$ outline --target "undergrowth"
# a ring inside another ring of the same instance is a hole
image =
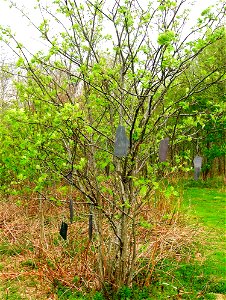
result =
[[[199,185],[203,184],[191,182],[183,185],[185,189],[184,201],[182,207],[186,207],[186,217],[178,211],[171,212],[173,206],[175,210],[175,202],[179,206],[180,198],[157,202],[157,195],[149,216],[152,221],[152,226],[143,226],[140,232],[140,253],[138,257],[139,272],[134,275],[134,283],[132,287],[123,286],[117,291],[106,283],[105,289],[101,291],[98,282],[98,272],[92,268],[97,258],[95,251],[89,243],[86,213],[88,208],[82,206],[75,216],[75,222],[69,226],[69,236],[66,242],[59,235],[59,227],[63,217],[68,215],[67,199],[60,195],[62,201],[56,203],[47,199],[43,205],[44,224],[40,224],[40,214],[38,202],[34,197],[25,197],[20,199],[11,197],[7,200],[2,200],[0,215],[1,219],[0,228],[1,233],[0,248],[0,299],[20,299],[63,299],[93,300],[111,299],[116,300],[123,299],[127,300],[131,299],[215,299],[214,294],[226,294],[223,272],[223,242],[219,235],[215,246],[218,251],[211,251],[212,235],[206,233],[206,229],[196,222],[203,212],[194,211],[193,203],[191,199],[187,197],[186,191],[195,202],[199,196],[201,206],[206,203],[206,194],[200,192],[207,188]],[[215,190],[209,193],[209,203],[215,196],[220,210],[222,193]],[[216,235],[217,228],[213,228],[211,233]],[[211,225],[216,226],[214,216]],[[188,214],[192,211],[193,219]],[[149,243],[143,242],[148,238]],[[206,253],[207,246],[210,252]],[[42,227],[44,232],[40,233]]]

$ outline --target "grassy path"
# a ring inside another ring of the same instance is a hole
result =
[[[225,211],[226,197],[226,192],[214,189],[193,187],[185,190],[184,195],[184,203],[192,222],[196,222],[202,225],[207,233],[204,241],[204,245],[202,250],[204,255],[204,260],[202,264],[203,274],[210,277],[211,282],[209,284],[211,285],[210,292],[226,295],[226,242],[225,227],[226,215]]]
[[[213,189],[199,188],[190,188],[185,190],[184,197],[186,204],[190,206],[191,210],[194,212],[195,216],[199,218],[200,222],[202,222],[206,227],[210,229],[221,230],[225,230],[225,222],[226,216],[225,212],[226,198],[226,193],[222,191],[222,192]]]

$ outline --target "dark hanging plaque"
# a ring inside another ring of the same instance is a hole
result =
[[[125,128],[124,126],[119,125],[116,131],[116,136],[114,148],[114,155],[120,158],[126,156],[128,153],[129,141],[126,135]]]
[[[67,238],[67,234],[68,224],[64,222],[62,222],[60,230],[60,234],[63,239],[66,240]]]
[[[197,155],[197,157],[196,155],[193,161],[194,163],[194,167],[196,168],[200,168],[201,170],[202,162],[202,157],[201,157]]]
[[[70,216],[70,222],[73,223],[74,214],[73,205],[73,201],[71,198],[69,202]]]
[[[194,180],[198,180],[200,175],[202,163],[202,157],[198,156],[195,156],[194,161],[193,159],[194,167]]]
[[[201,169],[199,168],[194,168],[194,180],[198,180],[200,175]]]
[[[106,176],[109,176],[110,172],[110,164],[109,164],[105,166],[105,170]]]
[[[164,138],[164,139],[160,141],[159,150],[159,161],[162,162],[166,161],[167,157],[169,142],[169,138],[168,137]]]
[[[71,171],[66,175],[65,174],[65,178],[69,181],[67,182],[72,183],[72,171]]]

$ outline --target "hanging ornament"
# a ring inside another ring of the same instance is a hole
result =
[[[194,165],[194,180],[198,180],[200,175],[202,163],[202,157],[201,157],[197,155],[197,157],[196,155],[193,161]]]
[[[119,158],[126,156],[128,154],[129,142],[129,141],[126,135],[125,128],[124,126],[120,125],[119,125],[116,131],[116,136],[114,148],[114,155]]]
[[[110,164],[109,163],[105,166],[105,170],[106,176],[109,176],[110,174]]]
[[[73,205],[73,201],[71,198],[69,201],[70,218],[70,222],[73,223],[74,214]]]
[[[60,229],[60,233],[61,237],[65,240],[67,239],[67,234],[68,224],[62,221],[61,228]]]
[[[73,174],[71,170],[69,173],[64,176],[68,181],[71,185],[72,183],[72,176]]]
[[[169,137],[168,137],[164,138],[164,139],[160,141],[159,150],[159,161],[161,162],[165,162],[167,158],[168,149],[169,145]]]

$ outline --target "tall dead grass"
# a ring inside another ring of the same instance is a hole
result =
[[[62,199],[60,206],[58,201],[50,201],[48,197],[42,198],[42,205],[40,209],[39,197],[34,194],[29,196],[25,196],[20,199],[11,196],[6,200],[1,200],[0,215],[0,227],[1,233],[0,237],[1,265],[0,280],[3,281],[23,278],[24,284],[28,284],[28,280],[37,282],[36,295],[33,299],[48,299],[59,285],[63,285],[72,289],[83,290],[98,290],[101,286],[98,273],[98,255],[88,236],[88,206],[82,202],[75,202],[75,215],[73,224],[69,224],[68,238],[65,242],[59,235],[59,228],[63,219],[69,223],[69,202],[65,196],[58,194],[57,198]],[[189,250],[197,233],[196,229],[186,224],[186,220],[179,210],[180,198],[169,197],[167,200],[162,194],[156,195],[156,201],[151,201],[141,210],[142,219],[151,226],[137,225],[137,255],[134,279],[138,284],[151,284],[155,266],[165,258],[172,258],[179,260],[186,256],[189,260]],[[79,198],[75,193],[73,199]],[[140,278],[138,274],[144,274]]]

